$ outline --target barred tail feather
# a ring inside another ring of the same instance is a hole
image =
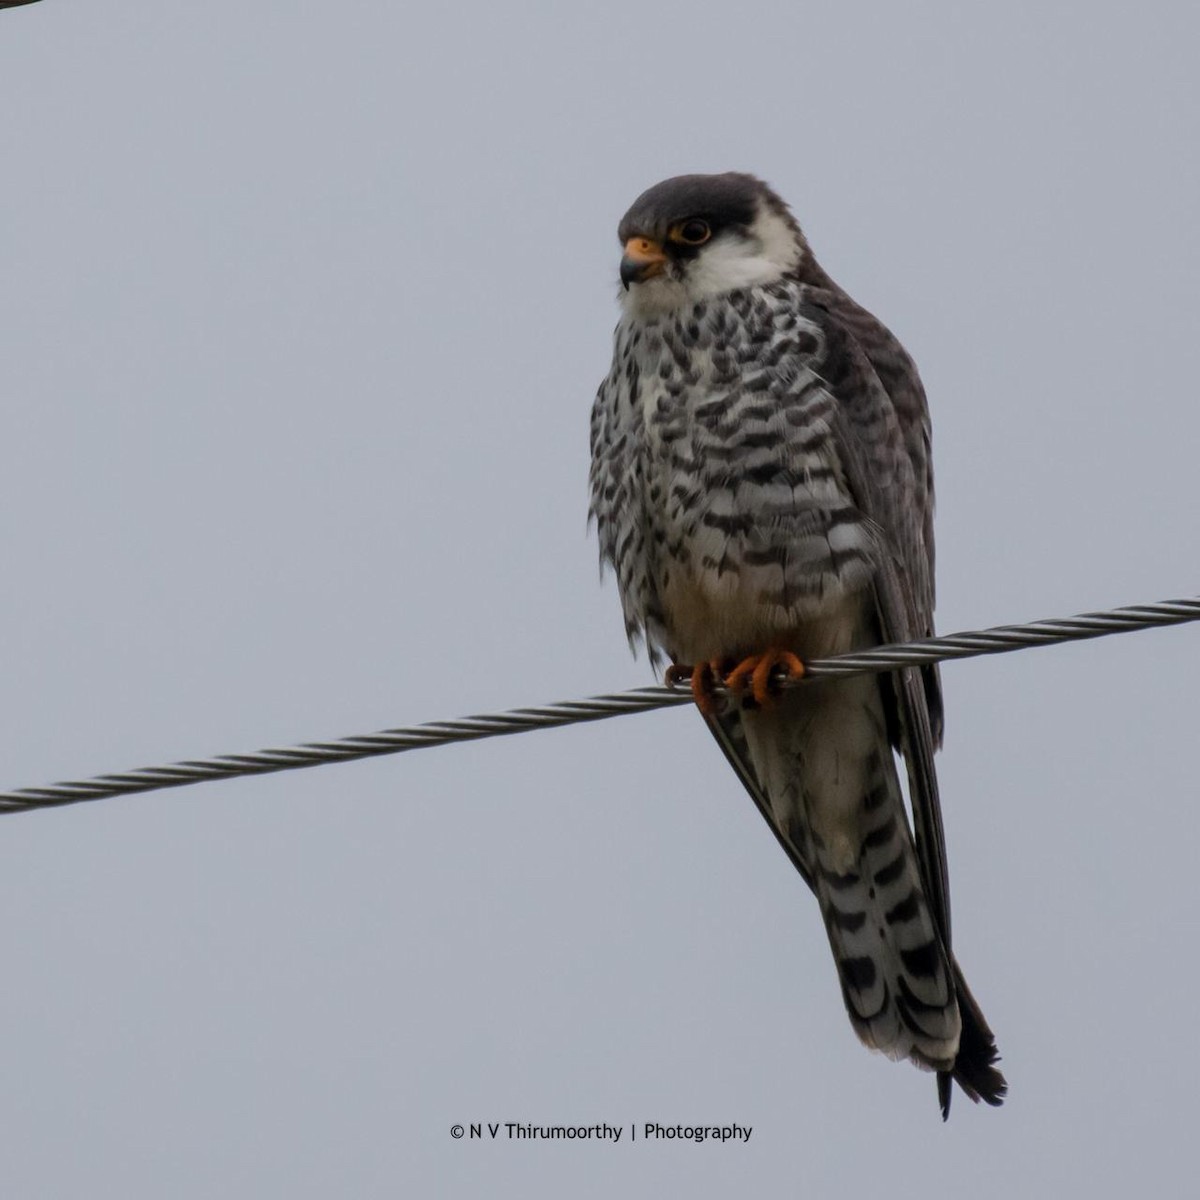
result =
[[[952,970],[926,902],[894,775],[889,757],[873,756],[879,768],[863,800],[858,850],[852,865],[835,863],[821,840],[814,838],[818,895],[847,1008],[854,1029],[864,1043],[893,1059],[909,1059],[925,1069],[951,1071],[959,1048],[961,1025]]]
[[[937,905],[938,859],[934,854],[932,882],[927,883],[906,814],[880,691],[873,679],[852,679],[794,692],[769,709],[739,712],[737,721],[710,722],[777,836],[818,898],[851,1025],[866,1046],[936,1073],[942,1112],[948,1113],[951,1084],[956,1081],[971,1099],[1000,1105],[1008,1087],[997,1067],[995,1040],[947,945]]]

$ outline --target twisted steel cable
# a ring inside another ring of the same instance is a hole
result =
[[[398,753],[410,750],[604,719],[691,703],[690,691],[660,685],[572,701],[389,730],[335,740],[197,760],[0,793],[0,813],[20,812],[222,779],[263,774]],[[791,686],[805,686],[808,682],[994,654],[1200,620],[1200,596],[957,634],[891,645],[807,663],[805,677]]]

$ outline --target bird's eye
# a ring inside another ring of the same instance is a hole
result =
[[[711,238],[711,228],[705,220],[694,218],[682,222],[671,231],[672,240],[690,246],[698,246],[703,244]]]

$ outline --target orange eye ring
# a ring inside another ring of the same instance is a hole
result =
[[[707,222],[699,218],[689,218],[674,225],[669,232],[669,237],[671,241],[688,246],[699,246],[710,240],[712,233],[711,228]]]

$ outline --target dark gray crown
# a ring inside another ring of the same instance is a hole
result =
[[[716,232],[726,227],[745,228],[752,223],[760,204],[764,204],[786,218],[795,227],[795,222],[785,204],[764,182],[749,174],[731,172],[711,175],[700,174],[677,176],[658,183],[640,195],[621,220],[617,235],[623,244],[634,235],[663,240],[671,224],[690,218],[703,218]]]

